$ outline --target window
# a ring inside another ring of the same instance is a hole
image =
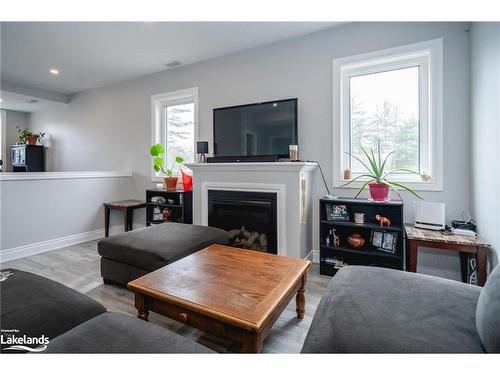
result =
[[[193,88],[169,93],[156,95],[152,96],[152,144],[159,143],[165,146],[165,153],[164,157],[166,168],[171,168],[176,156],[182,156],[187,164],[194,162],[195,154],[195,141],[197,138],[197,103],[198,99],[197,88]],[[160,173],[155,173],[152,168],[152,176],[154,181],[160,181],[162,177]]]
[[[429,176],[425,181],[414,174],[402,172],[394,175],[397,179],[416,189],[425,190],[442,190],[442,39],[361,55],[334,60],[333,66],[334,90],[334,186],[339,186],[347,182],[345,171],[350,169],[353,179],[364,172],[364,167],[356,158],[365,159],[362,149],[376,151],[379,143],[383,158],[394,151],[388,162],[388,169],[403,168],[414,170]],[[363,183],[360,179],[359,183],[353,183],[349,187],[358,187]]]

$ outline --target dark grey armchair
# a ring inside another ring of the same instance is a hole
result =
[[[302,353],[467,353],[500,352],[500,266],[496,268],[491,274],[484,288],[430,276],[382,268],[358,266],[348,266],[341,269],[331,281],[317,309],[303,347]]]

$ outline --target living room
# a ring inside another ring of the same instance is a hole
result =
[[[1,21],[1,168],[0,254],[2,273],[2,354],[18,351],[57,353],[496,353],[500,351],[499,313],[500,185],[498,179],[499,151],[500,23],[458,16],[445,22],[409,22],[403,15],[398,22],[354,21],[352,17],[281,22],[204,19],[205,23],[130,17],[81,23],[64,16],[56,22]],[[6,342],[14,337],[48,337],[48,343]],[[395,314],[390,324],[384,323],[387,314]],[[57,313],[47,305],[61,303]]]

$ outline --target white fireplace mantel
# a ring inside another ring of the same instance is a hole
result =
[[[278,228],[278,254],[303,258],[308,256],[312,248],[312,197],[312,180],[311,175],[317,166],[315,163],[301,162],[269,162],[265,163],[221,163],[187,164],[185,165],[193,171],[193,218],[195,224],[208,225],[208,191],[212,189],[217,190],[274,192],[277,196]]]
[[[312,162],[258,162],[260,163],[251,162],[249,163],[190,163],[184,164],[193,171],[213,171],[217,172],[221,171],[230,172],[239,172],[243,171],[248,172],[299,172],[312,172],[317,166],[317,164]]]

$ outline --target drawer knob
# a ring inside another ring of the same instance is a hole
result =
[[[179,314],[179,317],[180,321],[185,322],[187,322],[188,317],[187,313],[183,313]]]

